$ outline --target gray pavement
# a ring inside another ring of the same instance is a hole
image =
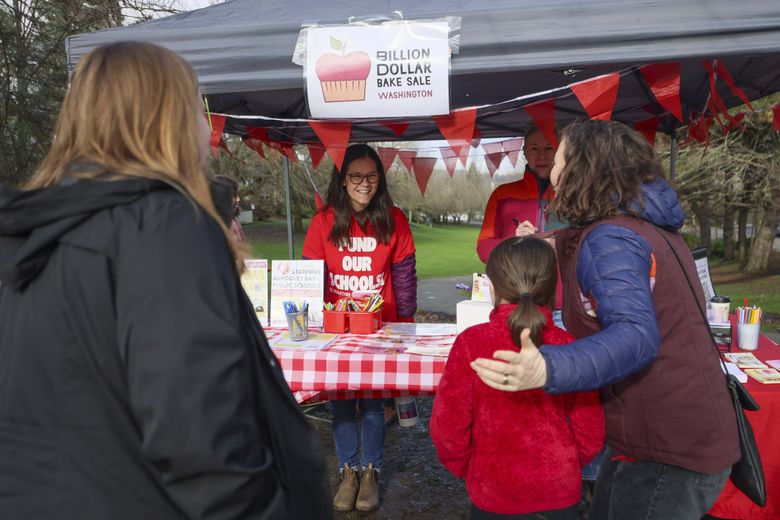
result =
[[[418,281],[418,293],[417,298],[418,310],[430,312],[449,314],[454,316],[456,311],[456,305],[459,301],[470,299],[470,291],[462,291],[456,288],[456,284],[464,284],[470,288],[472,281],[472,276],[453,276],[455,277],[437,278]]]

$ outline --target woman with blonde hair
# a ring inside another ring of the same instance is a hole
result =
[[[196,75],[183,59],[153,43],[123,42],[101,46],[85,56],[77,66],[61,110],[51,150],[27,187],[22,191],[0,186],[0,447],[0,509],[4,518],[25,519],[323,518],[330,507],[320,439],[299,411],[237,278],[241,256],[215,210],[204,169],[209,132],[199,97]]]

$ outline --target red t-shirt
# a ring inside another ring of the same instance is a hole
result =
[[[415,253],[413,239],[408,222],[402,211],[396,207],[392,209],[394,230],[388,244],[382,244],[374,235],[369,223],[365,233],[353,218],[348,247],[337,247],[328,239],[335,217],[332,207],[328,207],[314,214],[305,239],[303,249],[303,257],[310,259],[324,259],[328,274],[328,278],[325,283],[325,302],[335,303],[338,299],[352,296],[353,292],[379,290],[384,298],[382,317],[383,321],[397,321],[396,306],[391,273],[391,266]]]

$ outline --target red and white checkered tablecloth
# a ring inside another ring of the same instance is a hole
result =
[[[342,334],[337,336],[328,346],[321,350],[274,350],[283,370],[284,375],[297,401],[346,399],[358,397],[369,398],[380,398],[404,395],[429,395],[435,393],[441,378],[447,357],[386,352],[379,349],[372,349],[367,347],[377,340],[377,335]],[[426,336],[423,340],[453,343],[456,335],[442,336]],[[415,342],[415,337],[399,336],[398,341],[407,344]],[[280,333],[280,329],[266,329],[266,335],[271,339]]]

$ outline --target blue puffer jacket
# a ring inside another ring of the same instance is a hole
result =
[[[623,379],[649,365],[657,356],[660,343],[660,336],[650,286],[651,246],[632,230],[613,224],[604,224],[591,231],[583,242],[577,262],[577,278],[582,294],[591,295],[597,304],[595,310],[602,327],[600,332],[576,341],[570,345],[551,348],[543,346],[540,350],[546,361],[548,370],[548,380],[544,389],[550,393],[558,393],[596,389]],[[673,190],[664,179],[660,179],[642,186],[644,201],[643,219],[655,225],[669,229],[679,229],[684,223],[684,212]]]

